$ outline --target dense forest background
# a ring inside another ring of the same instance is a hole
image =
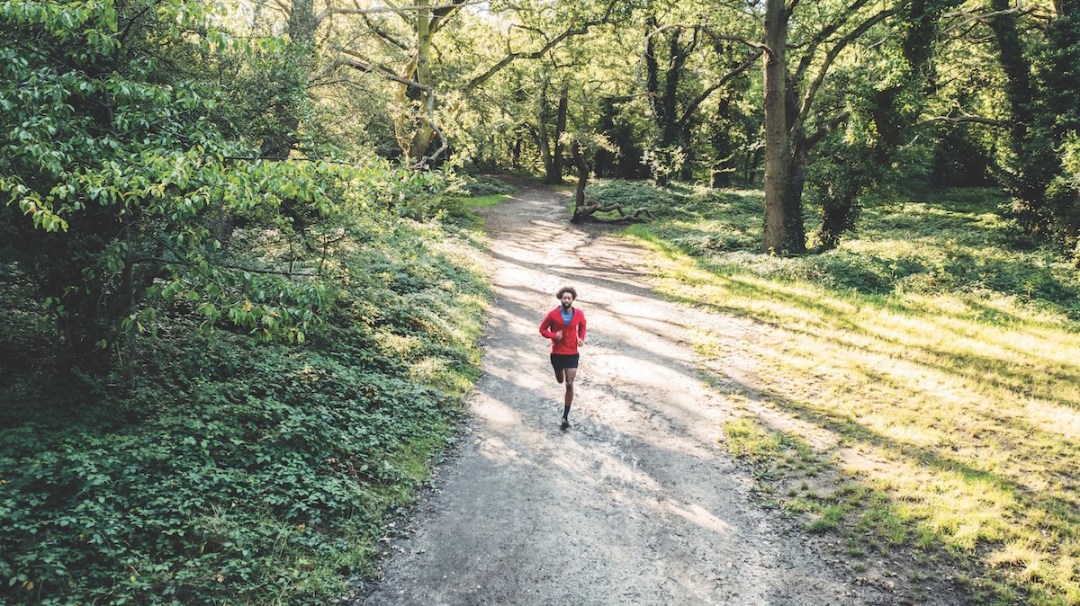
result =
[[[571,178],[600,180],[589,195],[662,214],[687,199],[677,188],[761,190],[752,239],[718,229],[702,236],[706,253],[725,247],[797,260],[825,255],[859,233],[864,217],[903,195],[981,186],[1004,235],[993,244],[1007,255],[1036,251],[1056,277],[1029,287],[1028,294],[1067,302],[1080,253],[1080,8],[1078,0],[772,0],[725,2],[644,0],[391,2],[299,0],[203,2],[168,0],[47,2],[0,1],[0,289],[4,320],[0,330],[0,597],[13,603],[267,603],[311,603],[345,593],[348,577],[368,566],[381,523],[423,477],[426,461],[448,441],[479,362],[478,317],[488,295],[474,252],[481,242],[464,200],[507,191],[481,174],[514,172],[558,185]],[[1067,571],[1048,582],[1050,599],[1076,589]],[[618,197],[622,180],[647,183],[652,194]]]

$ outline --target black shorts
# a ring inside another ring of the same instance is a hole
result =
[[[567,368],[578,368],[579,362],[580,354],[553,354],[550,354],[550,356],[552,366],[557,371]]]

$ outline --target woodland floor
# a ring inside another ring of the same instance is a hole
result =
[[[472,396],[470,421],[455,452],[437,470],[433,487],[385,541],[381,582],[362,588],[354,605],[680,605],[713,604],[826,605],[961,604],[961,597],[942,586],[916,599],[904,582],[910,563],[863,558],[855,568],[828,535],[813,535],[755,498],[752,477],[716,443],[733,409],[727,393],[755,394],[755,352],[771,341],[774,328],[737,317],[712,315],[662,300],[651,292],[649,267],[659,261],[601,226],[571,226],[562,193],[527,187],[501,205],[484,211],[490,242],[490,272],[496,295],[488,320],[482,375]],[[548,342],[536,332],[542,315],[558,304],[553,294],[563,284],[575,285],[589,324],[588,344],[583,346],[569,431],[559,431],[563,388],[555,382],[548,360]],[[691,330],[721,334],[727,355],[708,371],[717,379],[705,382],[702,363],[688,344]]]

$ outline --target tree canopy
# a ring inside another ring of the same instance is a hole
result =
[[[245,0],[220,4],[185,0],[1,0],[0,19],[0,296],[38,341],[51,378],[89,399],[122,398],[118,416],[138,422],[155,401],[143,391],[146,376],[202,397],[204,425],[222,403],[249,403],[248,397],[205,387],[234,369],[326,381],[350,355],[369,365],[332,383],[339,396],[364,403],[346,422],[363,429],[364,415],[411,397],[425,406],[414,422],[449,423],[439,398],[459,393],[476,363],[463,354],[475,335],[446,329],[459,309],[474,309],[477,285],[456,254],[424,245],[425,237],[450,245],[470,240],[433,220],[453,216],[464,179],[487,173],[511,173],[578,185],[573,221],[613,210],[639,221],[661,212],[599,198],[589,179],[629,179],[649,188],[760,189],[761,232],[751,254],[802,257],[842,247],[865,211],[892,192],[979,185],[1005,192],[998,218],[1058,259],[1080,260],[1080,0],[760,0],[709,2],[701,0],[412,0]],[[27,500],[0,503],[0,515],[64,501],[89,486],[52,459],[26,469]],[[374,470],[354,452],[404,456],[376,438],[351,453],[318,450],[345,482],[395,473],[392,463]],[[29,591],[22,566],[53,583],[77,583],[54,562],[5,560],[0,553],[0,583]],[[167,541],[177,559],[227,547],[221,536]],[[4,415],[49,425],[52,408],[33,409],[29,395]],[[111,544],[101,550],[112,566],[153,559]],[[278,502],[266,505],[276,523],[298,525],[299,514]],[[315,509],[345,507],[339,491],[323,486]],[[266,412],[274,436],[289,435],[287,413]],[[212,434],[223,449],[245,438],[215,425]],[[229,409],[240,427],[259,427],[263,420]],[[247,345],[279,359],[239,360]],[[16,530],[27,536],[57,529],[29,522]],[[181,593],[191,578],[169,585],[170,568],[155,581]],[[207,447],[196,442],[176,447],[196,459]],[[99,564],[89,557],[74,567],[93,576]],[[180,532],[150,515],[145,528]],[[158,589],[132,581],[128,598]],[[285,399],[291,388],[275,384],[264,393]],[[36,443],[32,428],[19,436],[28,453]],[[86,539],[58,534],[65,550]],[[264,474],[289,474],[292,458]],[[177,453],[148,453],[164,466]],[[345,440],[326,422],[326,440]],[[440,360],[424,367],[416,351]],[[326,343],[347,340],[344,353]]]

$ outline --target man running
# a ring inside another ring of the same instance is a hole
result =
[[[550,359],[558,383],[565,383],[564,410],[560,427],[565,430],[570,427],[568,416],[574,396],[573,384],[579,361],[578,346],[585,343],[586,333],[586,322],[584,312],[572,306],[578,295],[573,287],[565,286],[558,290],[555,297],[560,300],[560,305],[546,314],[538,330],[542,336],[551,340],[552,344]]]

